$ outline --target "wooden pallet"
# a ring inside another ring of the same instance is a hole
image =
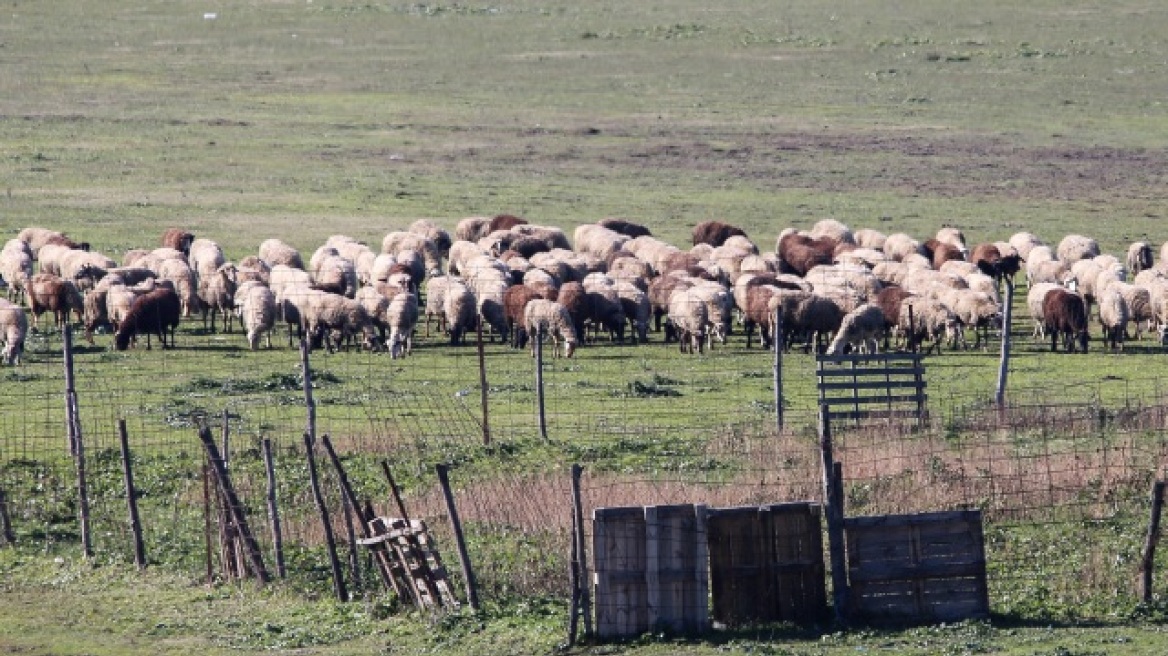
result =
[[[407,600],[419,609],[457,609],[460,604],[454,593],[440,555],[424,522],[420,520],[412,520],[408,523],[400,518],[376,517],[368,523],[371,537],[357,542],[370,548],[379,565],[388,575],[390,586],[401,599]]]

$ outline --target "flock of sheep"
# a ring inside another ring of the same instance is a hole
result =
[[[0,273],[8,288],[8,300],[0,299],[0,329],[5,364],[19,362],[28,328],[25,304],[35,327],[42,313],[51,311],[55,323],[82,321],[88,342],[102,326],[113,331],[115,349],[126,350],[142,335],[172,347],[180,320],[198,314],[209,329],[230,331],[237,319],[253,351],[282,323],[313,345],[334,350],[348,346],[387,351],[395,358],[409,353],[420,321],[428,337],[433,323],[455,346],[480,327],[522,349],[534,334],[552,338],[556,355],[571,357],[579,346],[602,339],[645,343],[652,329],[687,352],[699,352],[725,341],[737,324],[750,347],[755,331],[766,349],[779,334],[787,348],[799,344],[829,352],[875,352],[895,340],[906,348],[983,347],[1002,319],[1002,285],[1024,270],[1036,337],[1086,352],[1090,311],[1097,304],[1103,338],[1110,347],[1120,349],[1131,325],[1138,340],[1146,327],[1168,333],[1168,266],[1155,266],[1151,245],[1133,243],[1124,261],[1101,252],[1095,240],[1071,234],[1053,248],[1029,232],[969,249],[960,230],[945,227],[927,241],[865,229],[853,231],[836,220],[821,220],[809,231],[783,230],[771,251],[762,251],[741,229],[713,220],[694,227],[692,248],[683,249],[655,238],[646,227],[615,218],[577,227],[570,242],[564,231],[506,214],[460,220],[453,235],[427,219],[386,235],[377,250],[344,235],[332,236],[305,262],[299,250],[275,238],[262,242],[256,254],[230,263],[217,243],[177,227],[164,232],[159,248],[128,250],[118,262],[52,229],[25,228],[0,251]]]

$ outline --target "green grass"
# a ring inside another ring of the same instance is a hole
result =
[[[631,2],[374,3],[317,1],[213,6],[191,2],[16,3],[0,34],[0,231],[10,237],[27,224],[58,228],[110,255],[155,244],[164,227],[183,226],[220,242],[234,260],[276,235],[309,253],[332,233],[373,243],[422,216],[452,228],[461,217],[509,212],[567,229],[606,216],[626,216],[681,246],[696,222],[717,217],[742,226],[767,250],[781,229],[832,216],[852,225],[926,237],[944,223],[960,225],[972,243],[1029,230],[1052,242],[1070,231],[1090,234],[1116,254],[1138,237],[1161,243],[1168,112],[1155,81],[1165,77],[1167,11],[1154,2],[919,3],[895,8],[839,2]],[[254,446],[264,435],[278,441],[288,499],[306,509],[298,447],[304,423],[295,351],[248,352],[240,335],[210,336],[184,323],[176,352],[111,352],[108,335],[78,353],[79,396],[102,508],[99,566],[75,563],[75,510],[60,430],[63,381],[56,334],[33,336],[26,366],[0,371],[0,452],[16,490],[49,491],[18,525],[21,537],[50,553],[5,552],[1,648],[32,653],[242,653],[286,646],[323,654],[378,650],[547,653],[562,640],[563,600],[543,601],[562,576],[562,554],[540,559],[560,537],[475,525],[472,549],[490,563],[485,577],[498,603],[482,617],[429,621],[368,602],[343,608],[330,604],[317,552],[299,554],[309,573],[268,593],[223,586],[208,591],[188,579],[199,567],[194,527],[201,519],[193,426],[228,409],[242,475],[258,482]],[[458,483],[481,487],[533,473],[552,476],[577,460],[602,477],[720,483],[774,473],[759,458],[799,461],[800,455],[774,454],[756,440],[771,420],[770,355],[731,345],[694,359],[662,346],[590,348],[546,368],[550,442],[536,435],[531,359],[495,344],[487,347],[494,444],[478,445],[478,368],[473,352],[426,339],[408,361],[351,354],[314,356],[321,427],[345,449],[359,487],[381,494],[377,459],[389,456],[411,501],[431,489],[433,462],[453,462]],[[995,622],[884,633],[804,634],[784,628],[723,636],[691,647],[654,635],[615,651],[807,653],[1163,653],[1160,606],[1133,608],[1126,565],[1075,560],[1094,553],[1132,555],[1143,518],[1143,480],[1126,482],[1121,538],[1101,529],[1013,527],[1002,557],[1062,565],[1018,583],[1004,576],[995,601],[1012,614]],[[1124,353],[1068,357],[1031,343],[1020,298],[1010,381],[1012,400],[1118,409],[1158,399],[1165,352],[1148,340]],[[930,409],[954,441],[967,438],[997,379],[995,354],[968,352],[928,359]],[[166,564],[141,576],[126,572],[114,421],[128,420],[151,518],[150,549]],[[813,360],[798,352],[784,359],[784,400],[798,439],[810,440],[814,405]],[[1016,626],[1017,617],[1070,617],[1078,613],[1131,624],[1097,629]],[[1102,570],[1086,603],[1062,573],[1080,567]],[[1059,443],[1018,434],[1012,454]],[[857,481],[853,502],[898,482]],[[1100,540],[1088,554],[1042,549]],[[1115,586],[1117,617],[1108,617],[1107,585]],[[1162,437],[1151,431],[1140,446],[1153,454]],[[1048,592],[1034,590],[1043,573],[1057,579]],[[310,510],[290,522],[308,531]]]

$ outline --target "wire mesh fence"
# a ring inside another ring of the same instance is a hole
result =
[[[369,500],[378,516],[398,516],[382,463],[392,471],[412,518],[424,518],[450,564],[454,561],[454,538],[433,466],[447,462],[481,594],[490,600],[536,595],[567,599],[572,540],[571,464],[583,463],[582,497],[587,545],[591,545],[593,510],[606,507],[700,504],[712,508],[823,500],[823,475],[817,436],[813,357],[797,353],[784,356],[784,430],[775,430],[773,354],[733,345],[696,359],[659,346],[596,345],[570,360],[548,358],[543,369],[546,438],[541,434],[533,357],[488,338],[480,370],[477,349],[423,341],[409,359],[356,351],[310,355],[317,435],[329,435],[361,500]],[[1100,380],[1085,372],[1082,379],[1034,389],[1012,388],[1004,411],[987,402],[993,392],[930,381],[929,422],[840,424],[835,431],[836,458],[843,464],[847,516],[976,508],[984,512],[992,610],[1029,618],[1110,616],[1116,598],[1135,601],[1150,489],[1165,457],[1168,404],[1159,379]],[[309,484],[304,433],[309,428],[299,350],[248,351],[238,335],[187,330],[174,350],[116,352],[102,344],[77,346],[75,370],[80,428],[85,448],[90,525],[96,557],[125,563],[134,558],[117,424],[124,419],[130,442],[148,562],[222,579],[226,561],[197,428],[207,425],[218,442],[260,550],[272,563],[276,541],[266,498],[275,493],[291,584],[319,591],[330,586],[324,527]],[[77,464],[69,450],[61,334],[44,330],[33,333],[23,366],[4,370],[0,420],[0,479],[20,541],[66,550],[80,542]],[[376,594],[380,588],[353,512],[347,520],[337,471],[317,449],[320,488],[347,577],[358,593]],[[275,490],[269,492],[263,440],[273,444]]]

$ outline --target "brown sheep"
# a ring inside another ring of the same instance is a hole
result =
[[[793,232],[786,235],[779,241],[777,254],[780,261],[780,272],[804,276],[815,266],[831,264],[834,260],[835,242],[829,239],[815,239]]]
[[[69,310],[74,311],[78,321],[83,321],[84,304],[83,297],[72,280],[65,280],[52,274],[38,273],[29,280],[27,288],[27,299],[33,319],[34,328],[38,326],[40,314],[46,311],[52,311],[55,325],[62,327],[67,323]]]
[[[539,291],[531,287],[522,284],[509,287],[504,294],[503,302],[505,319],[510,337],[510,343],[513,348],[521,349],[526,346],[527,338],[524,321],[526,305],[532,300],[542,297]]]
[[[514,226],[519,225],[527,224],[528,221],[520,217],[508,214],[501,214],[494,217],[489,221],[485,234],[489,235],[494,232],[504,230],[511,230]]]
[[[122,352],[129,347],[131,339],[142,333],[147,334],[147,349],[151,348],[150,335],[155,334],[159,336],[163,348],[175,348],[175,331],[181,319],[181,304],[175,291],[167,287],[160,286],[135,300],[131,306],[130,311],[120,324],[115,336],[115,348]],[[171,344],[167,344],[166,335],[169,331]]]
[[[161,246],[174,249],[188,255],[195,236],[190,232],[184,229],[178,228],[169,228],[162,233],[161,242]]]
[[[582,284],[578,282],[563,283],[559,290],[556,301],[567,310],[581,344],[583,346],[585,333],[585,323],[591,313],[590,299]]]
[[[730,237],[737,235],[747,237],[746,232],[735,226],[719,221],[705,221],[694,226],[692,233],[692,245],[708,244],[714,247],[720,246]]]
[[[939,270],[946,261],[954,260],[963,261],[965,258],[961,250],[957,247],[951,244],[941,242],[936,239],[930,239],[924,243],[923,247],[926,252],[926,256],[932,261],[933,268]]]
[[[1088,320],[1085,302],[1081,296],[1061,288],[1055,288],[1048,292],[1043,300],[1043,317],[1045,330],[1051,337],[1051,351],[1056,351],[1060,335],[1062,336],[1064,347],[1070,353],[1076,352],[1076,341],[1084,353],[1088,353]]]

